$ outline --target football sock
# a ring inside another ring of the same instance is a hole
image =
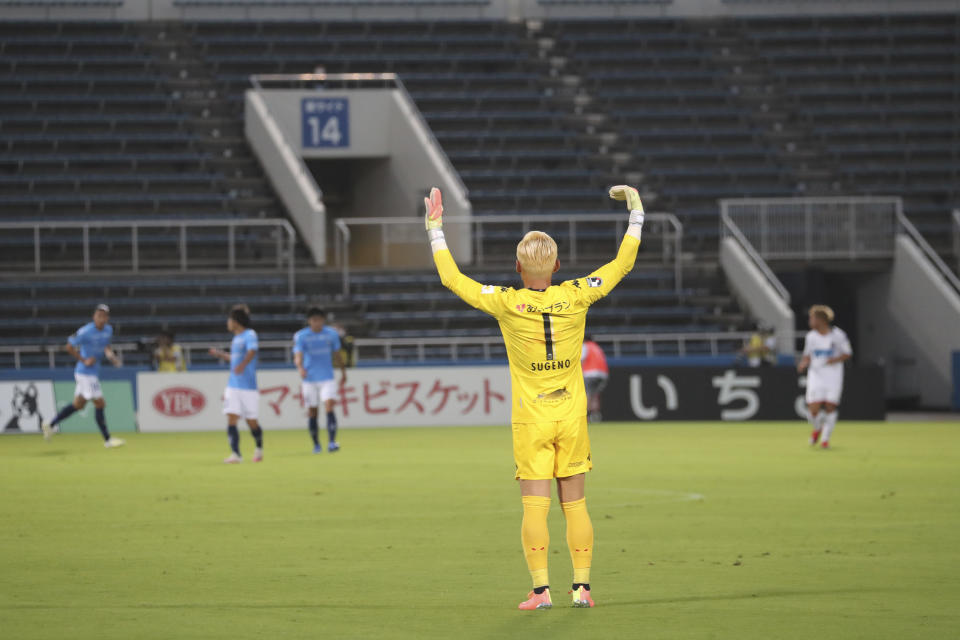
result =
[[[811,414],[813,413],[808,413],[808,421],[812,427],[813,431],[820,431],[821,427],[820,419],[824,412],[821,412],[816,415]]]
[[[334,411],[327,411],[327,429],[329,437],[330,442],[336,442],[337,426],[337,420]]]
[[[547,522],[551,498],[539,496],[522,496],[523,516],[521,530],[521,538],[527,565],[531,575],[534,589],[547,586],[549,582],[548,575],[548,559],[549,533]]]
[[[309,418],[308,426],[311,437],[313,442],[315,446],[319,446],[318,423],[318,418],[315,416]]]
[[[254,438],[255,442],[257,448],[262,448],[263,444],[263,432],[262,428],[258,426],[256,429],[251,429],[251,432]]]
[[[106,424],[105,416],[105,412],[103,408],[95,408],[95,418],[96,422],[105,441],[110,440],[110,434]]]
[[[51,426],[55,425],[67,418],[78,410],[72,404],[68,404],[62,408],[55,418],[50,422]]]
[[[566,531],[566,537],[574,569],[574,584],[589,584],[590,578],[590,571],[594,542],[594,530],[586,506],[586,500],[583,498],[577,501],[560,503],[565,517],[567,526]]]
[[[229,442],[231,450],[238,456],[240,456],[239,443],[239,433],[238,429],[236,425],[228,425],[227,431],[228,435]]]
[[[823,422],[823,432],[820,440],[823,442],[829,441],[831,435],[836,425],[838,417],[838,411],[833,411],[831,412],[825,412]]]

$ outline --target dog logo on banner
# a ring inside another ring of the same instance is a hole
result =
[[[4,431],[16,432],[27,431],[35,432],[39,431],[43,418],[39,411],[38,390],[34,383],[29,383],[29,385],[23,388],[19,385],[14,385],[11,398],[12,415],[3,428]]]

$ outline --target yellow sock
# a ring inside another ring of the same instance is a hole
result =
[[[533,581],[533,589],[549,585],[547,564],[548,560],[549,532],[547,522],[551,498],[547,497],[535,496],[522,496],[523,512],[521,535],[526,561]]]
[[[592,523],[587,510],[585,498],[571,502],[561,503],[561,507],[564,513],[567,525],[566,532],[566,537],[574,569],[573,584],[590,584],[590,572],[594,543],[594,533]]]

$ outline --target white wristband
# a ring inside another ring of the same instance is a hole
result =
[[[442,229],[429,229],[427,233],[431,244],[432,251],[435,252],[443,249],[447,249],[447,245],[445,239]]]
[[[639,240],[641,239],[642,231],[642,227],[644,220],[644,213],[642,209],[638,210],[632,210],[629,219],[629,225],[626,234],[634,237]]]

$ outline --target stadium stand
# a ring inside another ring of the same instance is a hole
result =
[[[476,20],[434,22],[404,21],[105,23],[0,23],[0,150],[0,219],[213,218],[276,217],[284,214],[242,138],[242,95],[252,73],[305,72],[322,65],[328,72],[397,71],[467,185],[475,213],[610,211],[603,188],[625,179],[642,185],[649,209],[675,211],[685,224],[685,248],[697,257],[685,268],[683,290],[674,292],[672,276],[634,277],[593,316],[593,331],[702,331],[744,328],[746,319],[731,299],[715,264],[718,197],[873,194],[904,196],[907,213],[940,251],[950,247],[950,210],[957,206],[960,138],[960,32],[957,15],[722,19],[706,21],[668,19],[564,20],[524,23]],[[355,276],[353,297],[341,301],[329,276],[301,277],[294,296],[268,284],[254,310],[266,336],[284,336],[298,324],[302,300],[321,298],[361,336],[492,335],[496,328],[442,291],[430,274],[397,272]],[[227,300],[243,291],[240,279],[218,274],[220,290],[211,291],[204,274],[139,277],[136,283],[91,289],[109,298],[122,291],[116,319],[121,336],[151,335],[160,325],[174,326],[189,340],[218,339]],[[3,341],[58,340],[79,318],[65,317],[57,284],[44,276],[6,314]],[[15,237],[4,242],[10,257],[27,246]],[[513,274],[492,272],[491,281],[513,282]],[[300,247],[297,263],[306,274],[306,254]],[[64,236],[63,256],[70,256],[71,237]],[[184,308],[166,307],[178,295]],[[161,287],[174,282],[177,294]]]
[[[945,254],[949,249],[950,211],[960,199],[956,174],[960,144],[960,15],[844,16],[789,21],[767,18],[731,22],[730,36],[747,45],[743,51],[750,59],[750,71],[767,94],[770,110],[782,110],[781,149],[803,175],[808,191],[868,195],[901,195],[904,199],[906,213],[937,250]]]

